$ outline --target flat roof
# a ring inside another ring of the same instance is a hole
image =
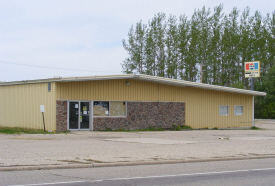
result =
[[[154,76],[139,74],[123,74],[121,75],[113,75],[99,76],[77,77],[65,77],[63,78],[61,77],[45,79],[31,80],[16,81],[10,82],[2,82],[1,81],[0,86],[8,85],[29,84],[35,83],[56,82],[64,82],[83,81],[102,80],[123,79],[132,79],[146,81],[176,86],[185,87],[190,87],[220,91],[236,93],[245,94],[256,96],[266,96],[265,92],[254,91],[234,88],[215,85],[206,84],[202,83],[188,81],[175,79],[166,78]]]

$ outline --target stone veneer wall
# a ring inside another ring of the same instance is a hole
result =
[[[127,117],[98,117],[94,118],[93,125],[93,130],[104,130],[108,128],[113,130],[120,129],[134,130],[137,129],[144,129],[150,127],[160,128],[158,127],[167,128],[171,128],[173,124],[178,125],[185,125],[185,102],[127,102]]]
[[[59,132],[66,131],[67,129],[67,101],[59,100],[57,100],[56,103],[56,131]]]

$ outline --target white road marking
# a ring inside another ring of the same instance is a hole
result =
[[[140,179],[157,178],[173,177],[184,176],[188,176],[203,175],[218,174],[233,173],[242,172],[257,171],[274,170],[275,170],[275,168],[265,168],[263,169],[253,169],[239,170],[227,171],[213,172],[197,173],[182,174],[168,175],[151,176],[139,177],[122,178],[118,178],[102,180],[92,180],[92,182],[109,181],[116,181],[123,180]]]
[[[238,170],[226,171],[214,172],[196,173],[183,174],[167,175],[152,176],[138,177],[120,178],[108,179],[102,180],[104,179],[96,180],[76,181],[64,182],[43,183],[37,184],[16,185],[12,185],[15,186],[33,186],[46,185],[63,184],[77,183],[86,182],[94,182],[111,181],[128,180],[137,179],[141,179],[158,178],[172,177],[185,176],[189,176],[204,175],[217,174],[234,173],[241,172],[258,171],[275,170],[275,168],[264,168],[262,169],[252,169]]]
[[[71,181],[67,182],[60,182],[46,183],[33,184],[19,185],[12,185],[15,186],[32,186],[47,185],[62,184],[77,183],[86,182],[90,182],[88,181]]]

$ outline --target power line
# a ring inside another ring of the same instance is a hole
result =
[[[20,73],[8,72],[4,71],[0,71],[2,73],[7,74],[11,74],[24,75],[35,76],[39,76],[43,77],[41,76],[45,77],[45,75],[41,75],[40,73],[40,75],[36,74],[32,74]]]
[[[25,64],[10,62],[0,61],[0,63],[12,64],[16,65],[27,66],[39,68],[45,68],[49,69],[62,70],[76,71],[91,72],[96,72],[107,73],[105,72],[112,73],[117,73],[119,72],[109,71],[93,71],[85,70],[73,69],[63,68],[49,67],[45,66],[33,65]],[[119,73],[121,73],[120,71]]]

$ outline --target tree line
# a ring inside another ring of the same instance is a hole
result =
[[[124,73],[133,73],[133,71],[137,71],[142,74],[192,81],[224,86],[229,86],[239,88],[249,88],[250,84],[249,79],[245,78],[244,66],[244,62],[253,61],[261,61],[261,75],[265,76],[270,68],[274,66],[275,54],[275,11],[264,16],[258,11],[251,15],[249,7],[241,11],[234,7],[232,11],[228,14],[223,13],[223,5],[215,6],[213,11],[204,7],[201,9],[196,9],[190,18],[183,14],[177,18],[175,15],[166,16],[165,13],[158,13],[145,24],[141,21],[131,26],[128,34],[128,38],[123,40],[123,45],[129,56],[121,63]],[[261,81],[260,77],[257,81]]]

